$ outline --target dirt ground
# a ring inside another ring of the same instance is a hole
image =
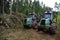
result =
[[[30,29],[29,30],[23,29],[16,30],[14,29],[7,29],[7,30],[1,33],[2,37],[6,38],[8,40],[60,40],[60,37],[55,35],[49,35],[42,32],[37,32],[36,30]]]

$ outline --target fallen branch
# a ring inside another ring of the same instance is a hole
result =
[[[7,29],[8,28],[10,27],[7,22],[4,22],[4,27],[5,25]]]
[[[11,15],[11,17],[14,17],[22,24],[21,20],[16,16],[15,15]]]

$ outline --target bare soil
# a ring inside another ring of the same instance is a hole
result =
[[[27,29],[18,29],[20,30],[14,29],[9,29],[5,30],[5,31],[1,33],[2,37],[6,38],[8,40],[60,40],[60,37],[55,35],[49,35],[42,32],[38,32],[35,30],[31,29],[25,30]]]

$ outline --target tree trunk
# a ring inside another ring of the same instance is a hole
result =
[[[4,13],[3,12],[2,10],[3,10],[2,6],[3,8],[3,0],[0,0],[0,13]]]
[[[20,0],[16,0],[16,14],[18,11],[18,1]]]
[[[12,13],[12,0],[11,0],[9,5],[10,5],[9,11],[10,9],[10,16]]]
[[[2,9],[4,15],[4,0],[3,1],[3,11]]]

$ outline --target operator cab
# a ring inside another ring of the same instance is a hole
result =
[[[51,21],[53,18],[53,13],[47,12],[49,13],[45,13],[44,18],[45,16],[45,19],[49,18]]]

